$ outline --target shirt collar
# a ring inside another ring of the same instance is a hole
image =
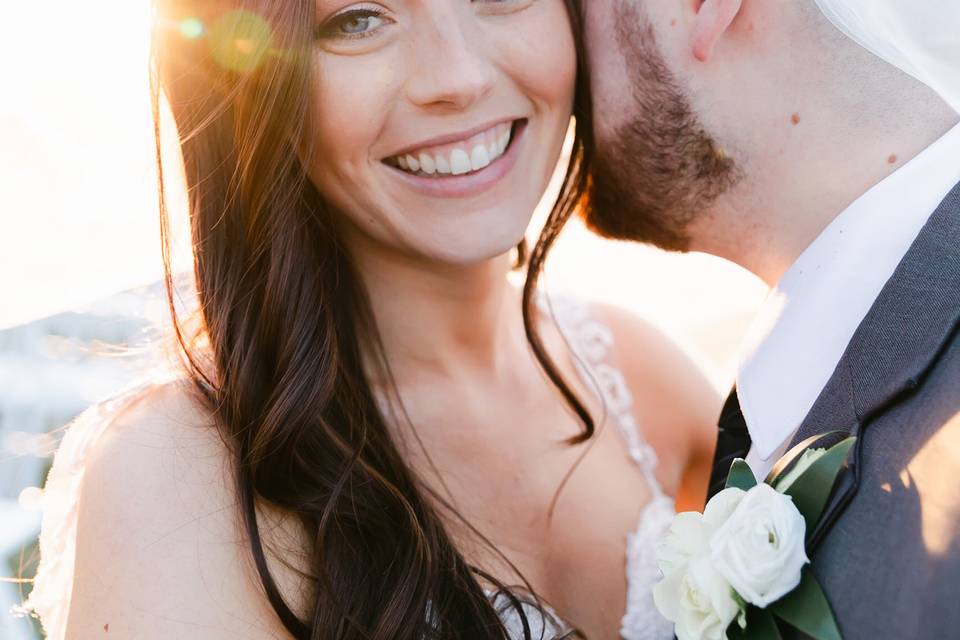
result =
[[[736,380],[740,403],[753,443],[760,458],[766,460],[795,433],[833,373],[850,340],[933,211],[960,180],[960,124],[864,194],[839,215],[798,258],[766,298],[744,341]]]

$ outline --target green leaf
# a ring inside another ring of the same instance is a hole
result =
[[[812,532],[818,521],[828,500],[837,477],[845,462],[848,454],[856,441],[856,437],[850,437],[835,445],[806,469],[784,492],[792,498],[794,503],[806,521],[806,533]]]
[[[849,432],[841,431],[831,431],[812,436],[802,441],[792,448],[777,461],[764,480],[765,483],[775,486],[782,478],[786,470],[800,459],[805,452],[811,449],[825,449],[826,447],[818,447],[817,445],[837,437],[843,438],[849,436]]]
[[[735,487],[747,491],[757,485],[757,481],[749,465],[742,459],[736,458],[731,466],[726,483],[725,488]]]
[[[735,619],[726,632],[728,640],[781,640],[781,636],[775,622],[773,615],[770,611],[751,606],[747,610],[747,628],[742,630]]]
[[[769,606],[768,610],[778,617],[816,640],[843,640],[825,595],[810,569],[806,567],[802,573],[801,582],[794,591]]]

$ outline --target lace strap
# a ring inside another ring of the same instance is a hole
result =
[[[541,292],[537,299],[540,309],[553,318],[572,353],[578,373],[585,384],[596,392],[626,445],[627,453],[642,471],[654,495],[658,497],[665,495],[655,475],[658,460],[656,453],[643,436],[634,414],[634,399],[622,371],[608,362],[615,343],[613,331],[605,324],[594,317],[587,302],[568,296],[549,297]]]

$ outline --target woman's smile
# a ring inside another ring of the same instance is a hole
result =
[[[470,132],[437,138],[386,158],[382,162],[394,176],[426,195],[437,197],[463,197],[477,194],[490,188],[508,174],[515,164],[527,119],[505,121],[483,128],[477,133]]]

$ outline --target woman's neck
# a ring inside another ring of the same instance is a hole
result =
[[[354,259],[370,298],[373,315],[392,371],[398,378],[415,370],[444,374],[470,369],[496,372],[516,359],[515,347],[523,342],[519,300],[507,280],[512,258],[507,254],[473,265],[453,265],[417,259],[397,252],[379,251],[355,252]]]

